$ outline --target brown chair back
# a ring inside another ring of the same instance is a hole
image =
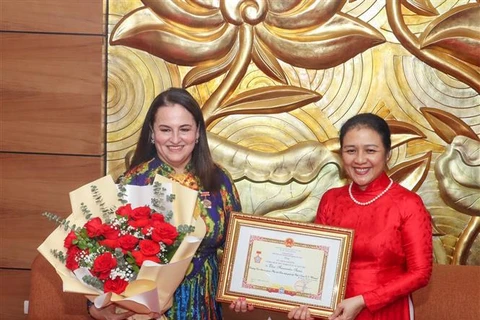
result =
[[[68,293],[63,292],[62,287],[62,281],[51,264],[40,254],[34,260],[31,267],[31,282],[29,302],[29,310],[27,319],[32,320],[62,320],[66,319],[73,320],[86,320],[91,319],[87,312],[86,299],[82,294]]]
[[[462,320],[480,320],[480,266],[448,265],[443,265],[435,264],[433,268],[432,276],[428,285],[416,291],[412,295],[415,313],[415,320],[451,320],[455,319]]]

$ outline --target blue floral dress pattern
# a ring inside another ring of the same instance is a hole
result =
[[[225,170],[221,169],[221,191],[206,193],[197,177],[192,172],[191,164],[187,165],[185,174],[177,175],[173,169],[157,157],[132,169],[122,175],[123,183],[134,185],[145,185],[152,184],[156,174],[167,177],[199,192],[196,206],[196,210],[205,222],[207,232],[188,269],[184,279],[174,294],[173,306],[169,309],[165,315],[168,319],[183,320],[187,319],[198,320],[222,320],[221,306],[215,300],[219,277],[219,265],[217,255],[217,249],[223,249],[230,212],[235,211],[241,212],[241,207],[237,191],[230,176]],[[211,201],[211,208],[206,208],[203,203],[205,199]]]

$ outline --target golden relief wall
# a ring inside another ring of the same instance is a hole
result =
[[[185,86],[200,102],[208,127],[210,144],[215,160],[230,171],[239,190],[244,211],[248,213],[312,222],[320,198],[327,189],[345,184],[338,155],[338,130],[344,121],[357,113],[373,112],[387,119],[392,130],[393,153],[389,163],[389,174],[406,188],[416,191],[422,198],[433,218],[434,228],[434,251],[437,264],[480,264],[480,1],[454,0],[302,0],[141,0],[109,0],[108,89],[107,100],[107,171],[116,177],[124,171],[127,154],[135,145],[144,116],[154,95],[171,86]]]

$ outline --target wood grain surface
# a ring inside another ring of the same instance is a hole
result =
[[[102,93],[104,89],[103,82],[102,37],[14,33],[0,33],[2,61],[0,69],[3,79],[1,87],[2,96],[0,125],[2,137],[0,147],[1,151],[96,155],[103,154],[104,131],[103,106]]]
[[[0,269],[0,282],[1,286],[0,295],[0,319],[17,320],[22,320],[28,318],[24,313],[24,301],[28,299],[29,295],[30,275],[30,270],[16,270]]]
[[[0,243],[0,268],[24,268],[28,269],[37,253],[36,249],[55,228],[55,224],[42,216],[42,212],[49,211],[65,217],[71,213],[69,193],[87,183],[99,178],[104,174],[103,163],[103,157],[57,156],[48,155],[18,154],[0,153],[0,165],[2,169],[2,174],[0,180],[0,232],[2,239]]]
[[[106,1],[98,0],[36,0],[1,0],[2,13],[0,16],[0,29],[6,31],[51,32],[60,33],[70,33],[99,34],[103,33],[104,9]]]

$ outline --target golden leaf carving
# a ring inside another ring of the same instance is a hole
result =
[[[441,195],[445,202],[450,206],[466,214],[480,216],[480,141],[477,139],[473,139],[463,136],[458,136],[453,139],[451,144],[447,149],[437,160],[435,166],[435,172],[439,185]]]
[[[386,120],[389,126],[391,133],[392,145],[392,149],[408,142],[415,139],[422,139],[426,137],[421,130],[410,124],[405,122],[394,120]]]
[[[389,170],[389,175],[392,179],[408,189],[415,192],[418,190],[425,180],[427,176],[430,165],[432,155],[431,151],[421,157],[409,161],[403,162]]]
[[[234,60],[236,52],[238,51],[238,44],[233,46],[229,53],[217,60],[209,61],[202,63],[195,67],[190,70],[185,76],[182,82],[183,88],[188,88],[188,87],[206,82],[228,71]]]
[[[258,38],[270,48],[274,55],[285,62],[299,67],[315,69],[324,69],[336,66],[346,61],[360,53],[374,46],[384,42],[385,38],[374,28],[360,20],[339,12],[334,17],[324,24],[315,26],[311,28],[307,28],[295,30],[286,30],[277,28],[264,24],[256,26],[255,33]]]
[[[437,178],[442,199],[451,207],[459,211],[472,216],[467,226],[460,235],[456,244],[452,260],[452,264],[465,264],[470,250],[474,242],[480,231],[480,141],[463,136],[458,136],[453,139],[451,144],[447,149],[437,160],[435,166],[435,173]]]
[[[334,137],[336,138],[327,139],[329,140],[323,142],[323,143],[328,150],[333,151],[331,152],[339,153],[340,149],[340,141],[338,137]]]
[[[208,4],[208,1],[181,1],[177,0],[169,1],[147,0],[141,0],[145,5],[145,6],[150,8],[156,15],[167,20],[194,28],[203,28],[207,26],[218,26],[224,24],[224,19],[219,9],[218,8]]]
[[[321,196],[329,189],[335,187],[340,187],[346,183],[340,179],[338,166],[331,164],[326,164],[313,181],[306,184],[300,184],[294,181],[284,184],[277,184],[268,182],[258,183],[253,183],[246,178],[235,182],[240,191],[240,196],[242,205],[242,209],[253,214],[298,221],[311,222],[314,220]]]
[[[287,112],[317,101],[321,99],[322,95],[314,91],[302,88],[289,86],[274,86],[272,87],[266,87],[256,88],[241,93],[235,96],[217,109],[216,114],[208,120],[231,114],[258,113],[274,113]]]
[[[319,0],[309,1],[297,1],[294,6],[292,0],[289,5],[288,1],[276,1],[274,0],[269,3],[275,2],[279,3],[283,2],[285,6],[283,7],[272,8],[268,13],[265,19],[265,23],[287,30],[299,30],[305,28],[310,28],[316,25],[322,24],[332,18],[336,13],[340,11],[346,2],[346,0],[330,1]]]
[[[149,9],[144,7],[129,13],[122,18],[111,32],[110,45],[121,45],[142,50],[161,58],[172,63],[183,65],[194,65],[203,61],[208,61],[215,57],[222,57],[229,53],[237,38],[238,27],[230,24],[211,24],[207,19],[202,29],[196,29],[186,25],[175,24],[172,22],[162,20]],[[204,45],[207,41],[209,45]]]
[[[277,60],[267,47],[260,42],[256,41],[253,48],[252,55],[252,59],[259,69],[263,71],[267,75],[272,78],[284,84],[287,84],[287,79],[285,74],[282,68]]]
[[[432,220],[432,235],[435,236],[444,236],[445,234],[445,232],[444,232],[437,227],[436,223]]]
[[[469,5],[460,6],[435,19],[425,30],[419,39],[422,48],[440,48],[459,59],[480,67],[480,6],[477,4],[467,4]]]
[[[402,46],[419,59],[431,66],[458,79],[471,87],[478,92],[480,92],[480,75],[478,70],[473,66],[459,59],[454,55],[449,54],[443,50],[428,48],[421,49],[421,45],[420,41],[414,33],[407,26],[404,19],[401,6],[402,0],[386,0],[386,9],[388,20],[393,33]]]
[[[420,15],[431,16],[439,15],[438,14],[438,12],[434,6],[433,6],[429,0],[403,0],[403,4],[410,10]]]
[[[317,207],[322,194],[330,188],[339,186],[345,183],[340,177],[340,161],[339,156],[331,152],[320,143],[315,141],[301,142],[281,152],[270,153],[251,150],[212,133],[208,133],[209,144],[214,160],[230,172],[240,193],[242,208],[245,212],[300,221],[312,221],[315,216]]]
[[[252,150],[242,147],[216,135],[209,133],[208,137],[212,155],[217,162],[222,164],[230,173],[235,180],[246,178],[256,182],[260,182],[287,183],[292,181],[296,181],[300,183],[308,183],[315,179],[323,167],[329,164],[333,164],[339,167],[341,162],[338,156],[326,149],[321,143],[314,141],[301,142],[292,147],[282,151],[274,153],[268,153]]]
[[[468,254],[474,242],[480,231],[480,216],[471,217],[471,218],[465,229],[460,236],[455,247],[455,252],[452,258],[452,264],[466,264]]]
[[[472,129],[460,119],[452,114],[442,110],[431,108],[424,107],[420,109],[426,119],[430,124],[437,135],[441,138],[448,143],[452,143],[452,142],[456,136],[461,135],[468,137],[475,140],[480,140]]]

